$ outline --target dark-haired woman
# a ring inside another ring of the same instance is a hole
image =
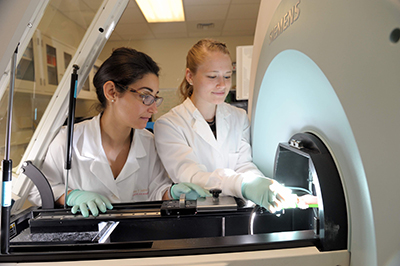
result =
[[[207,196],[207,192],[196,185],[188,184],[176,184],[171,186],[172,182],[167,175],[156,152],[153,134],[144,129],[151,116],[157,112],[157,108],[162,102],[162,98],[157,96],[159,92],[159,67],[148,55],[129,48],[117,48],[112,54],[102,65],[97,72],[93,80],[99,102],[100,114],[92,119],[75,125],[73,142],[72,167],[69,174],[67,204],[72,207],[72,212],[81,211],[84,217],[89,216],[89,209],[93,216],[112,208],[112,203],[145,201],[178,198],[180,194],[184,193],[193,198],[201,196]],[[66,173],[64,169],[66,134],[66,129],[62,128],[49,147],[42,169],[50,183],[57,203],[63,205],[65,201],[65,181]],[[41,204],[37,191],[33,190],[29,200],[37,205]]]

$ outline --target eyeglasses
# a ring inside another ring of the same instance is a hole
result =
[[[161,97],[154,96],[150,94],[144,94],[132,89],[130,89],[130,92],[137,93],[142,99],[143,104],[147,105],[145,106],[149,106],[151,105],[155,102],[157,107],[160,106],[163,101],[163,98]]]
[[[130,92],[139,94],[139,95],[142,99],[142,103],[147,106],[149,106],[153,104],[155,102],[157,107],[160,106],[163,101],[163,98],[161,97],[154,96],[150,94],[147,94],[141,93],[135,90],[131,89],[126,86],[122,86],[115,82],[114,82],[116,85],[125,90],[128,90],[128,88]]]

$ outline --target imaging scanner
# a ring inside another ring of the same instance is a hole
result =
[[[23,264],[68,261],[72,263],[159,265],[198,265],[203,264],[240,265],[244,263],[251,265],[275,264],[296,265],[400,265],[399,212],[397,189],[400,185],[397,134],[400,130],[400,77],[398,73],[400,69],[400,3],[396,1],[308,1],[290,0],[282,1],[266,0],[261,2],[253,49],[250,106],[254,162],[266,176],[272,176],[289,187],[299,187],[309,191],[318,197],[318,208],[285,210],[275,215],[247,205],[236,199],[234,206],[202,209],[199,202],[146,202],[127,204],[119,204],[105,215],[88,219],[73,215],[65,209],[31,209],[15,211],[11,218],[11,237],[9,254],[0,254],[0,261],[11,264]],[[122,11],[127,1],[104,1],[105,10],[110,12],[102,22],[110,26],[111,6],[121,5]],[[66,105],[59,104],[58,118],[49,116],[48,120],[57,126],[65,117]],[[87,45],[93,48],[101,33],[93,29],[94,37],[88,38]],[[59,92],[60,104],[67,95],[68,86],[60,84]],[[29,158],[35,163],[40,154],[33,143]],[[83,66],[83,58],[76,54],[72,60]],[[10,37],[13,49],[19,43]],[[80,51],[90,51],[83,44]],[[66,75],[64,84],[69,84]]]

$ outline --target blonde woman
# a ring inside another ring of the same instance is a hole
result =
[[[189,50],[186,60],[186,73],[179,89],[183,102],[156,121],[154,131],[157,151],[169,175],[174,182],[190,182],[198,185],[206,189],[217,188],[221,189],[223,194],[247,199],[266,208],[271,212],[281,209],[285,201],[290,196],[290,190],[286,189],[277,182],[264,176],[252,161],[250,141],[250,124],[245,110],[234,107],[224,102],[231,86],[232,72],[232,64],[229,51],[224,43],[209,39],[202,39]]]

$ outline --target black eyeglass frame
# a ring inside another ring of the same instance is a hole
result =
[[[131,92],[139,94],[139,95],[142,99],[142,103],[147,106],[151,106],[155,101],[157,107],[161,105],[163,101],[163,97],[154,96],[150,94],[143,94],[126,86],[123,86],[118,83],[113,81],[114,84],[119,87],[127,91],[129,90]],[[148,102],[149,100],[150,98],[150,102]]]

